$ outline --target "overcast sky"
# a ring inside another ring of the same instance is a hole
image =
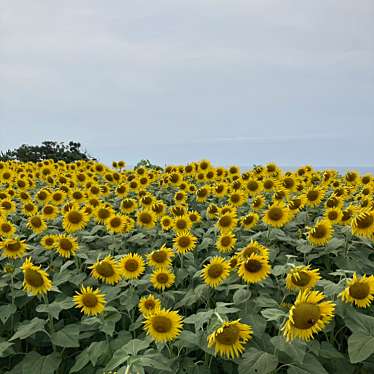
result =
[[[0,151],[24,144],[37,144],[44,140],[79,140],[89,152],[105,162],[121,158],[131,164],[143,158],[159,163],[180,163],[208,157],[215,163],[249,165],[271,161],[286,165],[309,163],[316,165],[374,165],[374,0],[207,0],[103,1],[1,0],[0,5]]]

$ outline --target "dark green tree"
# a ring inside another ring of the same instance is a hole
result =
[[[15,149],[0,153],[0,161],[16,160],[22,162],[30,162],[28,161],[37,162],[49,159],[56,161],[62,160],[66,162],[73,162],[79,160],[95,160],[85,151],[81,150],[81,143],[70,141],[67,145],[63,142],[45,141],[41,145],[33,146],[24,144]]]

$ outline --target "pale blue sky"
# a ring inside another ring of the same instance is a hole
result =
[[[131,164],[142,158],[147,158],[157,163],[179,163],[208,157],[217,164],[232,164],[249,165],[271,161],[287,165],[310,163],[317,165],[374,165],[374,0],[232,0],[82,1],[3,0],[0,4],[0,149],[13,148],[23,143],[36,144],[44,140],[78,140],[94,155],[105,162],[115,159],[124,159]]]

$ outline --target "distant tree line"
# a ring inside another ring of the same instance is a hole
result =
[[[62,160],[68,163],[80,160],[96,160],[85,151],[81,150],[81,143],[70,141],[67,145],[63,142],[45,141],[40,145],[35,146],[23,144],[18,148],[4,152],[0,152],[0,161],[5,161],[16,160],[22,162],[39,162],[43,160],[51,160],[58,161]]]

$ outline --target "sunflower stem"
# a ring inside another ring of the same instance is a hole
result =
[[[218,312],[215,311],[214,313],[218,319],[221,323],[224,323],[224,321]]]
[[[53,318],[48,311],[49,330],[50,335],[54,334],[54,327]],[[44,294],[42,295],[44,302],[47,306],[48,308],[49,303],[47,294]],[[52,347],[54,352],[56,351],[56,348],[53,342],[50,343],[52,343]]]
[[[13,274],[12,272],[10,276],[11,280],[11,295],[12,305],[15,306],[15,302],[14,285],[14,279]],[[14,330],[14,312],[11,316],[11,331],[13,334]]]

